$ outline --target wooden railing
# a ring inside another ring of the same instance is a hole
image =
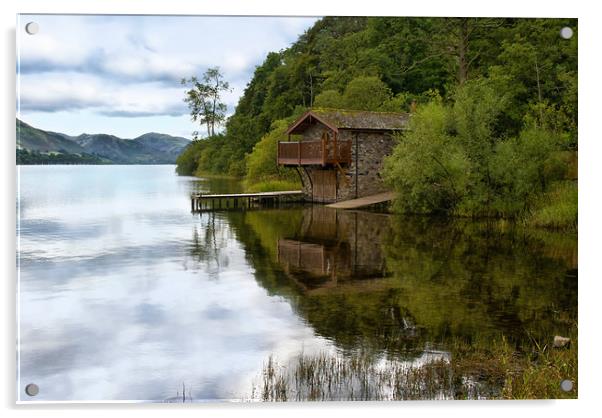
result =
[[[343,141],[322,141],[312,141],[278,142],[278,164],[283,165],[311,165],[342,164],[351,164],[351,141],[347,140]]]

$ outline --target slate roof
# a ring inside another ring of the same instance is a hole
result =
[[[359,130],[401,130],[405,129],[409,120],[409,113],[383,112],[365,111],[338,109],[315,108],[308,111],[289,127],[286,133],[301,133],[311,121],[313,118],[326,125],[335,131],[340,129]]]

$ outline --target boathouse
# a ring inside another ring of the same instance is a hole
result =
[[[328,203],[364,197],[387,191],[380,175],[384,158],[391,153],[395,143],[394,134],[406,129],[409,117],[408,113],[379,112],[332,109],[310,109],[291,125],[286,132],[289,140],[278,142],[278,165],[296,168],[302,180],[304,199],[311,201]]]

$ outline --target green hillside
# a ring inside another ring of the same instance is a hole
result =
[[[286,49],[268,54],[262,64],[257,67],[223,132],[194,142],[177,158],[177,171],[181,174],[227,174],[244,177],[248,190],[292,189],[295,172],[276,166],[276,142],[283,139],[286,126],[308,108],[321,107],[378,111],[412,112],[409,129],[399,140],[393,155],[385,160],[382,178],[402,197],[394,207],[400,212],[514,219],[544,227],[577,229],[577,181],[567,170],[576,159],[577,142],[577,63],[578,27],[576,19],[373,17],[326,17],[318,21]]]
[[[246,172],[245,155],[250,154],[257,142],[271,130],[273,122],[297,115],[312,106],[370,110],[410,111],[414,102],[418,106],[437,98],[452,103],[458,88],[472,81],[483,79],[495,80],[500,93],[507,93],[506,106],[496,129],[505,136],[515,136],[530,116],[552,116],[558,128],[569,133],[576,142],[577,19],[357,17],[326,17],[318,21],[286,49],[268,54],[262,64],[257,66],[233,114],[227,121],[223,133],[195,143],[181,157],[178,169],[181,174],[208,173],[244,176]],[[560,29],[566,26],[572,27],[576,34],[569,41],[560,37]]]
[[[59,133],[49,132],[35,128],[17,119],[17,164],[62,164],[67,163],[80,164],[173,164],[181,151],[188,145],[189,141],[185,138],[155,133],[148,133],[134,139],[123,139],[112,135],[102,134],[84,134],[74,137]]]
[[[73,141],[66,135],[58,133],[45,131],[33,127],[24,122],[16,118],[17,148],[44,153],[55,152],[78,154],[86,151],[80,145]]]

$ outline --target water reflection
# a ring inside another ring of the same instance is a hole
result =
[[[177,400],[184,383],[188,400],[246,399],[270,355],[285,363],[313,353],[333,353],[348,359],[357,353],[403,365],[422,365],[432,352],[453,360],[460,342],[469,350],[492,345],[502,336],[517,347],[532,338],[542,340],[569,332],[577,320],[577,237],[462,220],[451,221],[393,216],[366,212],[339,212],[316,206],[241,212],[190,214],[190,191],[235,191],[235,182],[176,177],[171,166],[51,167],[21,167],[20,219],[20,384],[35,382],[41,389],[38,400]]]
[[[289,276],[293,279],[306,291],[343,286],[345,282],[383,278],[389,275],[380,241],[384,232],[389,229],[389,216],[358,212],[344,212],[318,206],[314,206],[303,211],[302,221],[297,234],[286,238],[277,238],[277,260]]]
[[[231,217],[231,222],[257,269],[256,279],[272,293],[286,296],[298,313],[321,335],[333,341],[342,350],[353,350],[362,347],[406,358],[419,356],[428,347],[448,349],[453,341],[460,340],[469,344],[504,337],[519,344],[533,338],[548,340],[554,335],[568,333],[576,320],[577,292],[576,267],[576,236],[528,231],[466,220],[449,221],[418,218],[407,218],[364,212],[338,212],[319,207],[296,210],[255,212]]]
[[[161,401],[174,397],[184,384],[191,400],[241,399],[249,396],[252,381],[267,357],[273,353],[284,357],[304,346],[309,351],[327,349],[330,345],[301,320],[284,298],[272,296],[254,280],[255,270],[227,219],[219,216],[211,219],[192,216],[189,211],[189,193],[208,184],[197,179],[177,177],[170,166],[33,166],[20,168],[21,184],[19,207],[20,271],[20,346],[18,370],[17,395],[19,400],[108,400]],[[32,381],[41,388],[36,398],[27,398],[22,388]]]

